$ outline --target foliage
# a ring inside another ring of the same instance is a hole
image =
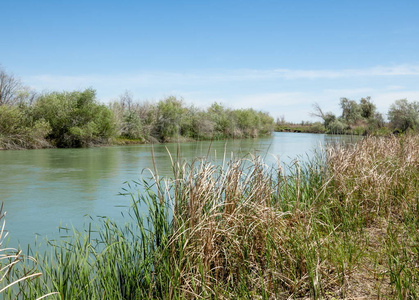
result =
[[[110,108],[113,112],[117,126],[119,134],[124,137],[131,138],[142,138],[147,141],[151,142],[155,141],[166,142],[188,139],[202,140],[209,139],[256,137],[270,134],[273,130],[273,119],[269,114],[251,109],[244,109],[234,110],[228,109],[217,103],[213,103],[207,110],[192,106],[186,106],[182,100],[172,96],[161,100],[156,104],[131,102],[129,107],[125,104],[127,97],[126,95],[118,101],[111,104]]]
[[[415,102],[409,102],[405,99],[395,101],[391,106],[389,110],[388,115],[392,128],[400,130],[404,132],[409,129],[415,130],[419,130],[419,102],[413,101]]]
[[[42,148],[49,147],[50,145],[46,139],[51,130],[49,123],[42,119],[34,120],[31,117],[31,108],[23,104],[19,106],[0,105],[0,149]]]
[[[340,98],[340,106],[342,110],[341,116],[337,117],[331,112],[324,113],[319,105],[316,102],[313,107],[314,111],[312,115],[323,119],[323,124],[327,133],[338,134],[352,134],[365,135],[365,134],[379,131],[385,124],[382,115],[376,111],[376,107],[369,96],[365,98],[361,98],[359,102],[345,98]]]
[[[363,118],[362,115],[362,111],[360,106],[356,101],[347,99],[348,98],[341,98],[340,101],[340,105],[342,109],[342,114],[341,118],[348,124],[353,124],[357,122]],[[364,98],[360,101],[365,100]]]
[[[162,141],[170,141],[171,139],[180,135],[181,126],[183,115],[185,111],[182,100],[178,100],[178,99],[172,96],[163,100],[160,100],[157,105],[157,111],[156,132],[159,137]]]
[[[127,91],[120,96],[119,102],[114,102],[110,104],[110,110],[112,111],[114,119],[113,121],[115,125],[117,135],[125,138],[132,139],[141,139],[144,135],[141,117],[138,112],[138,105],[134,104],[131,94]]]
[[[371,98],[372,97],[368,97],[364,98],[361,98],[359,106],[360,106],[361,113],[361,117],[366,119],[370,119],[374,117],[374,114],[376,114],[376,108],[375,104],[372,103]]]
[[[345,132],[346,127],[345,123],[338,119],[336,119],[334,120],[328,124],[327,128],[329,133],[338,134],[344,134]]]
[[[3,134],[15,134],[19,133],[23,130],[22,127],[23,112],[17,107],[16,106],[2,105],[0,107],[0,133]]]
[[[270,134],[273,129],[273,118],[266,113],[249,109],[232,110],[215,103],[207,109],[198,108],[193,106],[186,106],[182,99],[171,96],[161,100],[157,103],[139,103],[134,101],[132,95],[127,91],[119,97],[119,101],[115,101],[108,106],[100,104],[96,99],[96,92],[92,89],[87,89],[80,91],[49,92],[39,95],[22,85],[19,80],[0,69],[0,149],[11,149],[57,147],[86,147],[97,144],[108,144],[112,142],[169,142],[189,140],[253,137]]]
[[[209,118],[215,125],[216,138],[218,137],[222,138],[227,136],[231,136],[234,132],[234,128],[233,121],[230,117],[231,111],[223,106],[224,105],[214,102],[208,109],[208,114]]]
[[[34,106],[34,114],[35,118],[42,118],[51,125],[51,132],[48,137],[59,147],[83,147],[97,143],[107,143],[114,133],[114,126],[110,110],[103,105],[98,104],[95,99],[95,91],[91,89],[87,89],[81,92],[77,91],[71,92],[54,92],[41,95]]]

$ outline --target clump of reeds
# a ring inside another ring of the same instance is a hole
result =
[[[330,175],[334,177],[331,185],[334,189],[332,196],[343,202],[345,208],[349,210],[355,209],[362,213],[367,223],[374,220],[375,216],[398,215],[404,211],[410,206],[411,202],[416,200],[419,188],[418,184],[419,168],[419,139],[417,135],[410,135],[400,138],[393,136],[385,138],[370,137],[350,146],[337,146],[327,150],[327,164]]]
[[[173,256],[175,265],[179,266],[179,289],[186,298],[207,297],[229,298],[237,294],[244,297],[264,294],[268,297],[277,297],[290,292],[298,294],[308,288],[303,276],[307,276],[307,263],[297,251],[290,251],[290,247],[301,247],[290,237],[301,229],[300,219],[306,218],[306,213],[298,209],[293,211],[282,210],[281,194],[289,192],[280,184],[287,178],[278,170],[274,170],[263,164],[260,159],[254,158],[250,160],[234,160],[229,162],[226,168],[202,161],[196,169],[182,170],[182,177],[177,178],[176,208],[173,221],[176,228],[167,244],[178,254]],[[287,199],[288,204],[297,204],[299,199]],[[286,188],[295,190],[300,183]],[[307,178],[298,178],[301,182]],[[293,194],[298,198],[298,191]],[[304,239],[305,233],[300,239]]]
[[[1,223],[0,234],[0,295],[2,299],[12,299],[27,298],[23,295],[21,290],[15,287],[19,285],[21,286],[42,275],[42,273],[38,272],[34,267],[28,268],[22,267],[27,261],[31,262],[35,262],[34,258],[23,254],[21,250],[6,247],[6,241],[8,233],[5,229],[5,211],[3,214],[3,203],[1,203],[0,210],[0,219]],[[41,294],[33,294],[32,299],[42,299],[57,294],[52,292],[50,293],[39,296]]]
[[[331,217],[331,223],[344,229],[352,235],[356,232],[362,232],[358,243],[365,245],[362,256],[361,262],[352,279],[353,284],[355,276],[364,286],[357,287],[366,295],[378,297],[382,296],[403,299],[414,299],[419,297],[419,238],[419,135],[407,135],[399,137],[394,136],[386,137],[369,137],[351,146],[336,146],[327,150],[327,163],[328,173],[331,179],[327,194],[328,201],[324,208]],[[352,288],[351,295],[357,295],[357,290]]]

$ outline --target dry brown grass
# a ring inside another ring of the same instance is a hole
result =
[[[416,198],[418,184],[419,136],[408,136],[402,139],[396,137],[382,138],[369,138],[351,146],[336,146],[327,150],[327,175],[315,184],[309,180],[321,173],[294,164],[291,176],[285,176],[282,169],[270,169],[257,159],[232,161],[222,171],[213,164],[202,163],[189,174],[187,166],[183,166],[177,181],[179,199],[175,199],[177,231],[171,238],[171,245],[183,245],[181,251],[177,248],[175,265],[180,266],[181,288],[186,298],[214,296],[228,298],[238,294],[247,295],[263,295],[268,298],[307,297],[314,298],[325,297],[346,298],[391,296],[394,291],[386,262],[379,258],[386,251],[383,246],[387,239],[387,223],[400,219]],[[411,182],[414,175],[416,184]],[[248,287],[244,293],[243,286]]]
[[[363,296],[372,299],[387,298],[412,299],[417,297],[419,292],[419,271],[418,239],[419,233],[418,212],[419,192],[419,135],[410,135],[399,138],[393,136],[385,138],[370,137],[350,147],[336,147],[328,149],[327,156],[330,173],[333,178],[332,183],[333,190],[328,196],[338,200],[356,224],[352,230],[362,230],[365,234],[360,243],[366,242],[365,253],[350,281],[352,288],[348,288],[348,295],[354,298]],[[392,265],[395,261],[400,263],[398,272]],[[407,275],[405,269],[410,269]],[[394,230],[398,234],[391,234]]]
[[[419,135],[411,135],[401,139],[393,136],[385,138],[369,137],[349,147],[338,146],[327,150],[327,158],[330,173],[333,177],[333,185],[337,196],[349,206],[356,200],[367,220],[372,222],[375,215],[386,216],[393,214],[398,214],[407,208],[408,202],[405,198],[417,194],[417,186],[414,181],[418,178],[419,160]]]

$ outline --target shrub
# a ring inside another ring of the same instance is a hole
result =
[[[160,101],[159,101],[157,105],[157,120],[155,125],[157,133],[161,141],[170,141],[174,137],[180,135],[181,124],[183,115],[185,111],[182,100],[179,100],[172,96],[168,98]]]
[[[330,124],[329,123],[327,127],[328,129],[328,133],[339,134],[344,134],[345,132],[346,127],[347,127],[344,123],[337,119],[334,119]]]
[[[419,129],[419,102],[409,102],[405,99],[398,100],[393,104],[392,104],[389,110],[388,115],[390,121],[393,129],[398,129],[404,132],[410,128],[414,130]]]
[[[82,92],[77,91],[57,93],[59,92],[46,93],[39,98],[34,107],[34,116],[39,119],[43,119],[51,125],[51,132],[48,137],[59,147],[82,147],[97,143],[106,143],[114,135],[115,127],[111,111],[104,106],[97,103],[95,99],[95,91],[91,89],[87,89]]]

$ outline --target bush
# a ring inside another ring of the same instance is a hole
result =
[[[87,89],[82,92],[77,91],[71,92],[54,92],[45,94],[40,97],[36,103],[34,109],[34,118],[43,119],[51,125],[51,132],[48,137],[52,140],[57,147],[84,147],[92,144],[101,143],[106,143],[115,134],[115,128],[111,111],[104,106],[97,103],[95,97],[95,91],[91,89]]]
[[[50,145],[46,139],[51,130],[49,123],[43,119],[33,121],[30,107],[20,106],[0,105],[0,149],[11,149],[34,148],[41,148],[50,147]]]
[[[398,100],[393,104],[392,104],[389,110],[388,115],[390,121],[393,129],[398,129],[404,132],[410,128],[414,130],[419,129],[419,102],[409,102],[405,99]]]
[[[0,105],[0,135],[6,135],[22,133],[22,130],[24,130],[23,117],[24,117],[22,111],[18,107],[14,106],[4,105]]]
[[[329,124],[328,129],[328,133],[339,134],[344,134],[347,126],[339,120],[338,119],[335,119]]]
[[[159,139],[164,142],[170,141],[174,137],[180,135],[180,130],[181,126],[182,116],[185,111],[182,101],[172,96],[164,100],[159,101],[157,105],[157,118],[156,129]]]

